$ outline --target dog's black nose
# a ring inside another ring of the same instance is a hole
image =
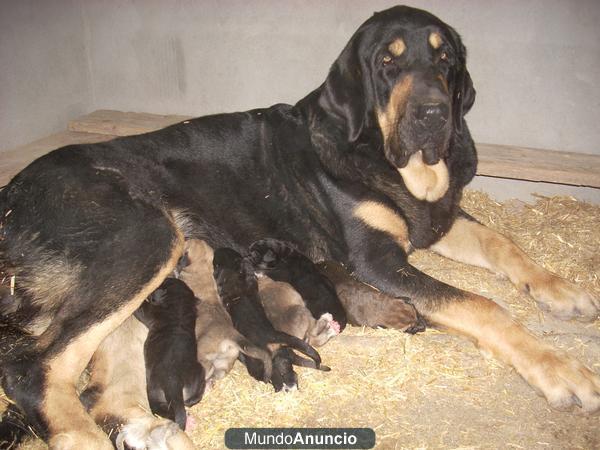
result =
[[[445,125],[449,116],[449,109],[447,105],[443,103],[425,103],[418,106],[416,110],[416,118],[421,125],[431,130],[437,130]]]

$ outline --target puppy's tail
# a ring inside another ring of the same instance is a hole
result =
[[[240,335],[237,340],[241,352],[247,356],[259,360],[263,363],[264,370],[263,379],[264,382],[268,382],[271,378],[272,374],[272,359],[270,353],[266,350],[259,347],[253,344],[247,339],[241,335]]]
[[[310,345],[306,342],[294,336],[282,332],[276,331],[276,338],[273,343],[281,343],[299,351],[307,356],[313,360],[315,364],[315,368],[320,368],[321,364],[321,358],[318,352]]]

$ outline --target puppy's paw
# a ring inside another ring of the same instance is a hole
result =
[[[587,414],[594,414],[600,412],[600,377],[591,371],[577,360],[559,352],[548,350],[537,357],[529,368],[522,374],[533,387],[546,398],[552,408],[563,411],[568,411],[576,409]]]
[[[340,333],[340,327],[339,323],[335,321],[330,313],[325,313],[318,319],[313,327],[309,332],[308,339],[308,343],[313,346],[322,346],[332,338]]]
[[[541,309],[549,312],[554,316],[562,320],[575,319],[583,321],[592,321],[597,319],[600,309],[600,301],[578,286],[567,281],[553,274],[550,274],[541,281],[525,285],[524,289],[529,291],[530,295],[535,299]]]
[[[181,430],[177,424],[169,420],[152,416],[134,419],[122,427],[120,432],[116,440],[116,446],[118,450],[123,450],[127,448],[138,450],[193,450],[194,446],[185,433]]]

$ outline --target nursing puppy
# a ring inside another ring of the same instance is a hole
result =
[[[192,406],[201,400],[205,386],[205,376],[203,367],[196,359],[197,351],[195,333],[196,311],[196,302],[193,292],[180,280],[168,277],[156,291],[155,290],[136,312],[135,316],[148,327],[149,331],[144,347],[148,398],[152,412],[175,421],[181,429],[185,429],[186,417],[185,406]]]
[[[328,322],[334,335],[339,334],[345,327],[347,323],[346,312],[338,297],[334,286],[317,268],[311,260],[287,243],[273,239],[262,239],[250,245],[248,258],[255,270],[266,275],[273,280],[288,283],[299,293],[305,305],[315,319],[326,321],[330,316],[334,320]]]
[[[290,375],[292,361],[289,361],[289,352],[277,352],[285,346],[298,350],[314,360],[316,369],[321,367],[321,359],[315,349],[297,337],[275,330],[266,315],[259,298],[257,281],[248,262],[243,260],[240,254],[231,249],[223,248],[215,250],[213,261],[214,274],[219,294],[224,305],[231,317],[234,327],[255,344],[268,349],[279,358],[275,361],[279,366],[280,358],[287,361],[286,375]],[[251,375],[260,379],[260,366],[250,358],[241,358],[246,364]]]
[[[234,328],[231,318],[225,309],[219,298],[213,274],[213,250],[203,241],[196,239],[191,239],[186,242],[184,255],[181,260],[178,269],[180,278],[193,291],[196,298],[196,309],[197,315],[195,332],[197,344],[197,359],[204,366],[207,386],[211,386],[214,381],[221,379],[230,371],[241,352],[259,361],[263,368],[263,375],[261,379],[266,382],[271,378],[272,364],[270,353],[266,350],[254,345]]]
[[[337,334],[332,315],[328,313],[324,314],[317,320],[311,314],[299,293],[289,284],[285,282],[275,281],[265,276],[258,277],[259,295],[267,317],[275,329],[297,337],[306,341],[313,346],[322,346],[330,339]]]
[[[337,294],[347,314],[348,322],[353,325],[391,328],[398,329],[413,334],[425,330],[426,324],[422,316],[418,314],[416,310],[407,297],[394,298],[387,295],[366,284],[360,282],[353,278],[342,265],[336,262],[330,261],[317,264],[317,269],[334,284]]]

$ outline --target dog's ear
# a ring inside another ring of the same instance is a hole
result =
[[[353,44],[354,38],[346,47],[331,68],[328,76],[322,88],[319,104],[328,113],[344,121],[347,129],[349,142],[356,142],[363,131],[368,115],[369,84],[365,82],[366,72],[358,56],[358,51]]]
[[[473,86],[472,80],[466,66],[463,64],[457,75],[453,94],[454,114],[454,124],[457,132],[462,132],[463,123],[463,119],[473,105],[475,100],[476,92]]]
[[[462,132],[463,122],[464,117],[474,104],[476,94],[471,77],[466,66],[466,49],[460,41],[460,37],[454,31],[457,48],[458,46],[458,67],[454,79],[453,104],[453,109],[454,115],[453,119],[455,128],[458,133]]]

